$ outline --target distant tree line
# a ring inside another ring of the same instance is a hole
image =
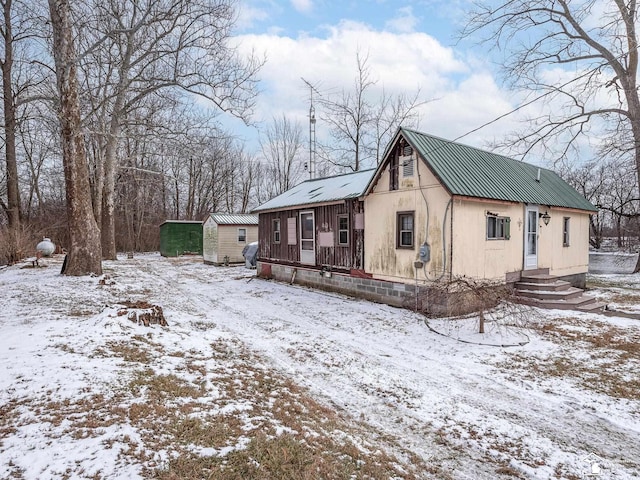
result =
[[[115,259],[117,251],[146,251],[159,248],[158,225],[167,219],[203,220],[209,212],[245,212],[307,179],[308,139],[300,122],[280,114],[261,129],[259,151],[249,151],[240,139],[221,128],[220,115],[232,115],[250,124],[257,96],[258,73],[265,60],[256,55],[240,57],[230,40],[237,16],[235,0],[107,0],[80,2],[61,0],[0,0],[4,20],[0,25],[4,49],[0,52],[3,86],[3,141],[0,146],[5,161],[0,164],[0,264],[33,254],[35,243],[45,235],[64,248],[82,249],[89,244],[95,227],[100,244],[91,248],[102,259]],[[384,94],[381,108],[375,108],[366,95],[374,83],[365,59],[358,55],[355,91],[322,99],[327,129],[332,129],[331,141],[320,148],[323,175],[360,169],[364,159],[378,159],[381,141],[387,141],[400,122],[415,117],[418,93],[410,100]],[[357,97],[358,116],[346,117]],[[77,188],[87,173],[88,188]],[[100,269],[96,267],[81,267],[77,273]],[[373,126],[382,133],[372,136]],[[86,217],[88,204],[93,220]]]
[[[211,211],[247,211],[259,196],[258,162],[244,150],[242,144],[220,128],[216,116],[224,112],[249,122],[257,93],[257,74],[264,60],[254,55],[240,57],[230,39],[236,16],[236,2],[229,0],[108,0],[80,2],[61,0],[0,0],[3,16],[0,28],[4,48],[0,52],[3,86],[3,141],[0,148],[5,160],[0,170],[0,261],[11,261],[32,253],[37,239],[48,235],[59,245],[73,249],[74,226],[83,214],[69,207],[86,201],[99,233],[99,257],[114,260],[117,250],[150,250],[158,247],[158,225],[167,218],[201,219]],[[83,217],[79,243],[90,237],[87,219]],[[87,190],[73,188],[81,184],[83,175],[87,176]]]
[[[232,36],[237,16],[237,0],[0,0],[2,10],[0,64],[2,77],[0,191],[0,264],[33,254],[34,245],[45,234],[61,246],[77,252],[76,274],[100,270],[99,263],[80,262],[79,258],[115,259],[117,251],[158,249],[158,225],[167,219],[203,219],[210,212],[246,212],[308,178],[309,147],[305,124],[284,115],[276,115],[260,131],[260,149],[251,152],[241,140],[221,127],[220,115],[232,115],[249,124],[252,120],[259,88],[259,70],[267,60],[254,53],[241,57]],[[592,245],[599,248],[604,237],[614,235],[620,247],[629,246],[630,238],[640,235],[638,177],[640,169],[640,102],[636,85],[638,64],[635,2],[607,4],[600,23],[587,5],[548,1],[477,3],[462,35],[468,38],[485,33],[485,40],[496,46],[507,46],[504,67],[512,86],[539,95],[551,108],[503,141],[525,154],[539,147],[548,152],[563,176],[601,210],[592,217]],[[378,87],[366,53],[357,52],[355,74],[351,88],[329,87],[315,90],[318,113],[317,172],[323,176],[376,166],[398,125],[417,126],[421,90],[393,95]],[[561,84],[546,81],[546,68],[562,64],[576,65],[574,79]],[[598,160],[570,163],[570,154],[580,152],[581,139],[592,138]]]

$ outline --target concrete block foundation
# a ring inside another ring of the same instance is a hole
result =
[[[344,294],[398,307],[406,308],[415,306],[415,286],[355,276],[344,273],[333,272],[295,266],[291,266],[257,261],[257,275],[262,278],[273,279],[278,281],[301,285]]]

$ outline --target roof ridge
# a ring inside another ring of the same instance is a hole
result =
[[[471,145],[451,140],[435,135],[426,133],[413,129],[405,127],[400,127],[402,131],[406,131],[421,136],[430,138],[444,142],[444,143],[458,146],[474,150],[482,153],[496,156],[512,162],[517,162],[517,164],[533,168],[537,168],[557,174],[552,169],[542,166],[535,165],[525,161],[516,159],[506,155]]]
[[[582,195],[553,170],[500,154],[441,138],[411,129],[402,127],[401,132],[420,155],[450,194],[553,206],[575,208],[588,211],[598,210]]]
[[[373,167],[367,169],[344,173],[332,175],[324,177],[320,177],[311,179],[304,180],[301,184],[311,182],[330,179],[351,175],[358,174],[374,170],[378,167]]]

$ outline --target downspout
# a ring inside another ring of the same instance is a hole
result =
[[[452,197],[447,204],[443,218],[442,235],[442,248],[443,262],[442,271],[439,276],[433,279],[430,279],[427,274],[426,265],[423,266],[424,275],[428,280],[437,281],[441,280],[444,276],[446,272],[447,266],[446,240],[446,226],[447,214],[451,206],[452,208]],[[452,231],[452,220],[451,223],[451,233]],[[452,211],[452,217],[453,215],[453,209]]]
[[[449,270],[450,268],[449,275],[449,280],[453,279],[452,278],[453,262],[453,227],[454,211],[453,196],[452,196],[450,200],[451,204],[451,209],[450,232],[450,249],[449,256],[450,254]]]
[[[442,255],[443,261],[442,272],[435,278],[429,278],[426,264],[430,262],[430,258],[424,262],[423,255],[420,255],[420,260],[423,261],[423,273],[426,280],[433,281],[438,281],[443,278],[446,272],[447,261],[446,244],[446,222],[448,210],[452,205],[452,198],[448,201],[443,218],[442,235]],[[426,223],[425,240],[420,250],[425,251],[426,255],[430,257],[430,247],[427,241],[429,236],[429,206],[428,201],[422,187],[421,180],[419,160],[419,155],[416,155],[416,166],[418,177],[419,189],[425,203],[426,211]]]

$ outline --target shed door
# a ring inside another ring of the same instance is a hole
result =
[[[524,269],[536,269],[538,266],[538,225],[539,227],[538,218],[538,206],[526,206],[526,222],[524,245]]]
[[[300,212],[300,262],[304,264],[315,265],[315,231],[314,212],[312,211]]]

